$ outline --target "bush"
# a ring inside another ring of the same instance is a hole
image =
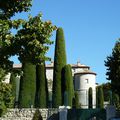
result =
[[[33,117],[32,120],[43,120],[43,119],[39,110],[38,108],[35,112]]]

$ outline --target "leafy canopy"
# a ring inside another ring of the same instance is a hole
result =
[[[31,1],[33,0],[0,0],[0,19],[8,19],[14,15],[16,14],[14,13],[22,12],[23,11],[28,12],[26,11],[30,10],[30,8],[32,4]]]

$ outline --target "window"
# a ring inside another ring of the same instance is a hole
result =
[[[85,83],[88,83],[89,82],[88,79],[85,79]]]

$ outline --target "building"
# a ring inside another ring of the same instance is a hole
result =
[[[77,90],[79,97],[79,102],[82,108],[88,108],[88,91],[90,87],[92,88],[93,92],[93,108],[95,108],[96,104],[96,88],[95,90],[96,86],[96,73],[95,73],[91,71],[89,66],[84,65],[79,62],[76,63],[78,64],[71,64],[72,70],[72,75],[74,79],[73,78],[74,88],[76,92]],[[49,94],[49,99],[52,100],[52,89],[53,73],[54,64],[52,61],[51,64],[47,64],[46,67],[46,76],[48,81],[48,85],[49,87],[48,86]],[[17,76],[17,81],[16,79],[17,84],[16,93],[16,101],[18,101],[19,92],[19,88],[20,78],[21,77]],[[22,65],[20,64],[14,64],[13,67],[15,69],[21,69]],[[6,82],[9,82],[10,75],[9,73],[6,77]]]

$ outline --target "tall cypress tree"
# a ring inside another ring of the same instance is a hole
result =
[[[62,91],[64,92],[62,92],[64,100],[62,101],[64,101],[64,105],[71,106],[72,108],[72,100],[74,96],[73,95],[73,90],[74,92],[73,85],[73,81],[71,71],[71,66],[69,65],[65,65],[65,67],[63,69],[63,78],[64,80],[62,86]]]
[[[15,73],[12,72],[10,78],[10,83],[12,86],[12,94],[14,98],[14,102],[15,104],[16,96],[16,77]]]
[[[41,64],[36,66],[36,95],[35,106],[38,107],[42,108],[46,108],[48,103],[48,92],[47,81],[46,76],[45,65],[46,64],[42,63]]]
[[[97,100],[96,104],[97,102],[96,107],[99,108],[104,108],[104,99],[103,90],[101,86],[100,85],[97,89],[97,95],[96,102]]]
[[[35,95],[36,85],[36,81],[35,83],[36,79],[36,69],[35,65],[32,65],[34,64],[27,62],[29,63],[25,62],[27,63],[24,63],[22,68],[23,70],[23,76],[21,81],[20,82],[21,87],[20,85],[19,103],[20,107],[25,108],[31,108],[29,107],[34,106]]]
[[[74,108],[78,109],[81,108],[81,104],[79,102],[79,96],[77,91],[75,91],[74,96],[72,103],[73,107]]]
[[[56,34],[56,39],[55,50],[54,61],[54,65],[53,80],[53,91],[52,102],[52,106],[56,108],[60,106],[61,104],[62,106],[62,96],[61,85],[61,81],[63,81],[62,76],[62,69],[66,64],[66,57],[65,44],[64,33],[62,28],[58,28]]]
[[[92,102],[92,88],[90,87],[88,91],[88,108],[92,108],[93,107]]]
[[[98,108],[98,87],[96,87],[96,108]]]

